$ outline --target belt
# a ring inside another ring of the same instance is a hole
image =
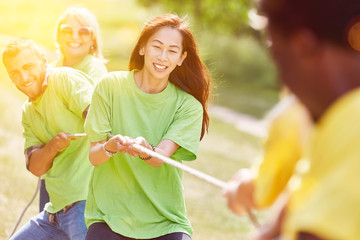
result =
[[[56,213],[52,213],[46,212],[48,218],[50,223],[54,224],[56,221],[56,214],[62,211],[65,213],[78,202],[75,202],[66,206],[58,212]]]

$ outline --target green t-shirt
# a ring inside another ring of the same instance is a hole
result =
[[[23,111],[22,122],[24,129],[23,134],[25,138],[25,150],[30,147],[36,145],[44,145],[47,143],[60,132],[67,132],[72,134],[84,132],[83,125],[84,121],[82,116],[83,112],[90,103],[94,87],[89,82],[89,77],[85,74],[77,70],[70,68],[53,68],[49,75],[47,88],[39,98],[32,102],[25,102],[23,106]],[[87,199],[88,185],[91,174],[93,168],[88,159],[89,146],[89,142],[87,138],[82,138],[71,141],[70,146],[56,156],[51,167],[43,177],[46,183],[46,187],[50,197],[50,202],[46,204],[45,210],[51,213],[57,212],[66,206],[74,202]]]
[[[164,164],[159,167],[152,167],[140,159],[119,153],[106,162],[94,168],[94,172],[90,181],[89,194],[86,207],[85,218],[88,226],[96,222],[106,222],[114,232],[133,238],[152,238],[175,232],[183,232],[192,235],[192,228],[186,216],[182,180],[182,171],[170,165]],[[105,139],[109,133],[125,135],[134,138],[142,136],[150,143],[156,146],[164,139],[168,139],[178,144],[180,148],[170,157],[176,160],[195,160],[200,138],[203,112],[202,105],[192,96],[177,88],[171,83],[159,94],[149,94],[142,91],[136,86],[134,79],[134,71],[130,72],[113,72],[106,75],[99,83],[94,92],[88,116],[85,122],[85,130],[89,136],[91,142],[97,142]]]
[[[80,62],[73,66],[71,67],[73,68],[81,71],[87,74],[91,77],[90,82],[95,86],[106,73],[108,72],[106,67],[104,61],[90,54],[89,54],[83,58]],[[54,64],[54,66],[59,67],[63,67],[63,62],[61,58],[59,61]]]

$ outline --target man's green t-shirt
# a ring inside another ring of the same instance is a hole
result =
[[[104,61],[90,54],[88,54],[79,62],[73,66],[71,67],[73,68],[81,71],[89,75],[90,77],[90,82],[95,86],[106,73],[108,72],[106,67]],[[56,68],[57,67],[63,67],[63,62],[61,58],[59,61],[55,63]]]
[[[118,153],[106,162],[94,168],[92,177],[90,181],[89,194],[86,207],[85,218],[88,226],[96,222],[106,222],[114,232],[133,238],[152,238],[175,232],[184,232],[191,235],[192,229],[186,215],[182,181],[182,171],[172,166],[165,164],[159,167],[152,167],[139,158],[132,157],[127,154]],[[142,91],[138,88],[134,80],[134,71],[129,72],[113,72],[106,75],[98,84],[94,92],[88,116],[85,122],[85,129],[92,143],[106,139],[108,134],[119,134],[135,138],[141,136],[156,147],[164,139],[168,139],[178,144],[180,148],[170,157],[176,160],[195,160],[201,133],[203,111],[202,106],[194,97],[177,88],[171,83],[159,94],[149,94]]]
[[[84,132],[83,124],[84,122],[82,115],[84,111],[90,103],[94,87],[89,82],[89,77],[85,74],[77,70],[70,68],[53,68],[49,75],[46,90],[39,98],[32,102],[26,101],[23,106],[23,111],[22,122],[24,129],[23,134],[25,138],[25,150],[30,147],[36,145],[45,145],[60,132],[66,132],[72,134]],[[53,213],[57,212],[66,206],[74,202],[82,200],[86,200],[89,180],[93,168],[88,159],[89,146],[89,142],[87,138],[83,138],[71,141],[70,146],[56,156],[51,167],[45,175],[41,176],[45,179],[47,191],[49,192],[50,202],[46,204],[45,209],[48,212]]]

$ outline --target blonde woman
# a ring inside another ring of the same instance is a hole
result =
[[[52,67],[72,67],[90,76],[89,80],[91,84],[95,86],[102,76],[107,73],[105,62],[101,49],[102,42],[101,42],[99,26],[96,18],[87,8],[81,7],[69,7],[58,19],[56,30],[56,45],[59,57],[59,60],[51,64]],[[49,197],[45,187],[45,183],[42,179],[41,183],[39,208],[41,212],[48,201],[49,203]]]

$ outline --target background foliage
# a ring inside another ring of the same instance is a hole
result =
[[[254,1],[244,0],[225,0],[227,1],[219,0],[179,0],[175,1],[171,0],[139,0],[137,1],[147,7],[151,7],[160,5],[170,12],[176,12],[182,15],[187,14],[191,15],[199,28],[211,29],[211,30],[220,34],[231,34],[239,36],[244,33],[254,32],[248,25],[249,20],[248,13],[249,10],[255,7]]]
[[[262,117],[267,110],[277,101],[278,97],[279,86],[275,79],[275,69],[269,57],[265,44],[263,33],[252,28],[253,23],[249,13],[256,8],[255,1],[247,0],[181,0],[177,1],[167,0],[138,0],[139,3],[148,8],[153,9],[161,9],[165,12],[177,13],[181,16],[189,16],[191,25],[193,28],[198,40],[202,56],[211,71],[217,86],[214,102],[221,105],[258,117]]]

